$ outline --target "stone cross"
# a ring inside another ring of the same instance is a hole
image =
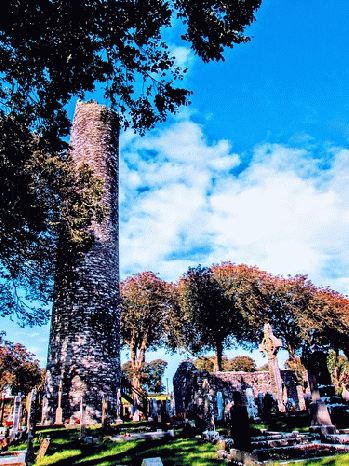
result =
[[[261,352],[265,353],[268,359],[268,364],[272,394],[276,397],[278,405],[279,410],[283,412],[285,411],[285,406],[283,402],[283,392],[281,375],[276,354],[279,348],[282,347],[282,343],[281,339],[276,338],[273,333],[270,324],[266,323],[264,326],[264,337],[262,342],[259,348]]]

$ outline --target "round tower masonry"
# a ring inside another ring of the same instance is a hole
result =
[[[87,423],[101,423],[102,399],[108,399],[108,414],[111,421],[116,420],[117,406],[117,391],[120,387],[119,285],[118,192],[118,145],[119,129],[117,116],[106,107],[93,102],[84,103],[79,101],[76,106],[72,128],[70,143],[73,160],[77,166],[87,163],[93,170],[94,175],[102,180],[104,186],[103,201],[107,208],[107,215],[101,223],[94,223],[91,228],[95,241],[91,249],[80,257],[74,265],[73,270],[67,270],[71,263],[63,246],[59,251],[56,277],[44,399],[43,416],[42,421],[46,424],[58,423],[68,419],[72,422],[79,419],[81,398],[86,407],[85,418]]]

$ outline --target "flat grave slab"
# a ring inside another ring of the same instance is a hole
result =
[[[163,466],[163,464],[161,458],[162,457],[155,457],[151,458],[147,458],[143,459],[141,466]]]

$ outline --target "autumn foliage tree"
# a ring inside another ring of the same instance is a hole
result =
[[[131,367],[134,387],[141,388],[142,384],[142,379],[145,368],[145,354],[148,349],[155,350],[164,345],[166,341],[166,330],[168,323],[168,300],[166,283],[153,273],[148,271],[129,277],[120,283],[121,305],[121,338],[123,345],[127,346],[130,352]]]
[[[0,337],[0,393],[7,387],[10,388],[13,395],[17,395],[20,393],[25,396],[33,389],[37,388],[41,385],[43,380],[42,375],[42,371],[39,366],[39,361],[35,359],[34,355],[28,352],[24,346],[19,343],[14,343],[4,340],[3,338],[4,332]]]
[[[304,316],[309,313],[313,306],[313,301],[316,288],[306,275],[298,275],[285,277],[279,276],[265,275],[264,288],[266,307],[265,321],[270,323],[275,334],[282,340],[284,348],[288,350],[291,359],[296,358],[296,353],[309,338],[309,328],[311,328],[310,322],[305,321]]]
[[[265,294],[265,281],[267,276],[266,272],[262,271],[257,266],[249,266],[245,264],[236,264],[228,261],[211,266],[212,275],[229,302],[229,314],[234,323],[233,328],[233,333],[239,344],[248,348],[260,342],[268,304]]]
[[[252,357],[248,356],[238,356],[229,359],[227,356],[222,356],[222,371],[237,371],[252,372],[256,370],[256,366],[255,362]],[[214,356],[202,356],[195,359],[193,363],[197,369],[202,370],[209,372],[214,372],[215,358]]]
[[[222,370],[222,363],[223,349],[230,346],[233,341],[233,334],[234,322],[233,317],[229,311],[229,301],[214,278],[210,269],[199,266],[196,268],[189,268],[187,273],[182,276],[178,284],[180,307],[180,321],[182,324],[182,332],[180,344],[193,354],[201,354],[212,349],[216,352],[215,366],[214,370]]]
[[[219,265],[215,265],[210,268],[204,268],[200,266],[196,268],[190,268],[186,274],[182,276],[178,284],[181,319],[183,323],[183,334],[182,341],[184,347],[194,354],[201,354],[214,348],[216,355],[215,370],[222,370],[222,362],[223,350],[237,343],[250,347],[259,341],[261,322],[265,314],[263,296],[259,289],[263,274],[258,268],[226,262]]]
[[[249,356],[237,356],[231,359],[230,359],[226,362],[225,369],[227,371],[235,371],[254,372],[256,369],[256,364],[253,358]]]

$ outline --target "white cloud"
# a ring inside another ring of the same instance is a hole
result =
[[[324,148],[317,157],[310,151],[319,149],[314,143],[308,150],[270,144],[261,145],[253,149],[252,157],[247,167],[238,174],[234,171],[244,158],[233,153],[229,141],[223,140],[210,144],[206,139],[201,126],[188,119],[180,119],[160,132],[149,133],[145,138],[125,136],[122,144],[121,159],[121,268],[123,275],[149,269],[160,274],[166,280],[176,280],[190,266],[200,264],[209,265],[225,260],[254,264],[272,273],[307,273],[316,284],[331,286],[341,291],[349,291],[349,245],[349,188],[348,151],[338,148]]]
[[[181,46],[177,46],[173,48],[171,52],[171,56],[175,57],[175,62],[176,66],[183,68],[187,68],[192,62],[194,58],[194,56],[190,48]]]

